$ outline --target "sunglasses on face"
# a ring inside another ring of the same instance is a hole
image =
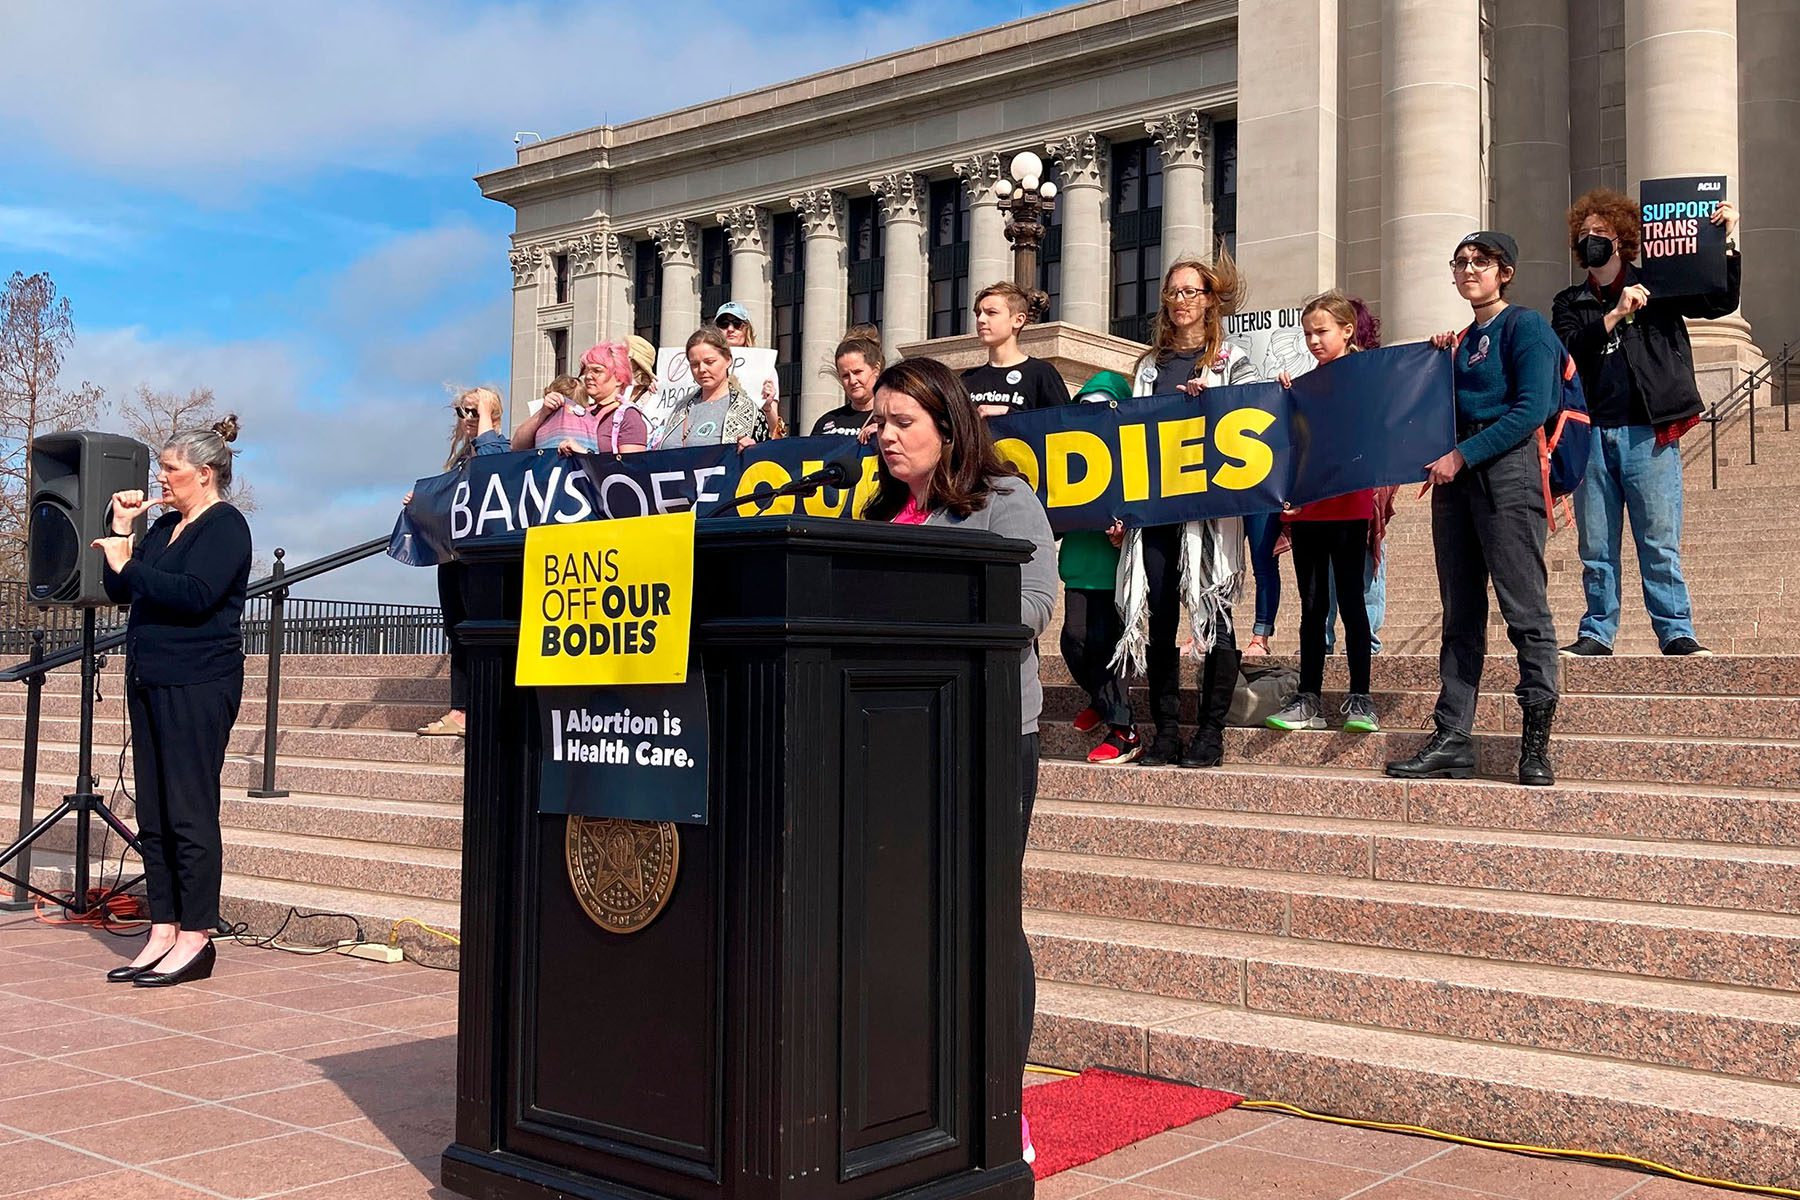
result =
[[[730,317],[725,317],[716,321],[716,326],[722,330],[729,330],[743,328],[744,322],[738,319]]]
[[[456,406],[453,411],[459,419],[471,419],[477,416],[477,410],[473,407],[468,407]]]

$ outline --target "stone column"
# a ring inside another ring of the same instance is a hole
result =
[[[1460,237],[1481,227],[1482,203],[1479,154],[1481,142],[1479,18],[1478,0],[1382,0],[1383,132],[1381,287],[1384,343],[1410,342],[1469,323],[1469,308],[1452,286],[1447,263]]]
[[[1145,130],[1161,146],[1163,181],[1161,256],[1165,267],[1179,258],[1196,258],[1210,261],[1214,254],[1207,160],[1211,139],[1211,119],[1199,110],[1184,110],[1145,123]]]
[[[717,214],[717,220],[726,229],[731,255],[731,299],[745,306],[761,343],[766,346],[772,342],[772,281],[770,251],[772,224],[769,214],[754,205],[742,205]]]
[[[979,154],[955,164],[955,169],[968,191],[970,203],[969,294],[971,298],[986,286],[1003,280],[1010,281],[1013,275],[1010,245],[1005,236],[1004,218],[999,209],[995,185],[1003,176],[1005,167],[997,153]]]
[[[1103,138],[1085,131],[1046,144],[1045,154],[1059,165],[1060,192],[1056,202],[1062,206],[1061,285],[1058,320],[1099,332],[1108,332],[1106,274],[1109,252],[1105,234],[1105,207],[1109,176],[1109,143]]]
[[[633,332],[634,320],[630,297],[632,277],[628,251],[632,242],[609,229],[594,236],[595,243],[593,248],[600,280],[601,315],[600,322],[603,338],[613,341],[623,341]]]
[[[701,324],[698,259],[700,246],[699,227],[694,221],[670,220],[652,226],[648,232],[656,242],[662,263],[661,334],[664,344],[681,345]]]
[[[599,273],[606,232],[580,234],[551,247],[551,253],[568,255],[570,267],[569,295],[572,314],[569,339],[569,357],[571,365],[578,363],[586,349],[604,338],[604,294]]]
[[[537,329],[537,311],[543,256],[542,246],[520,246],[510,250],[509,257],[513,278],[513,309],[510,388],[508,398],[507,429],[515,428],[528,414],[528,399],[536,397],[540,386],[538,357],[540,342]]]
[[[809,430],[819,417],[838,404],[841,393],[829,370],[832,354],[848,322],[847,260],[844,230],[847,210],[843,196],[829,189],[818,189],[789,198],[803,229],[805,277],[800,364],[800,393],[796,407],[795,429]]]
[[[1783,342],[1800,343],[1800,315],[1792,312],[1793,281],[1800,278],[1800,169],[1793,152],[1793,139],[1800,126],[1800,9],[1791,0],[1738,0],[1742,179],[1740,236],[1745,258],[1743,302],[1746,318],[1762,332],[1765,347],[1775,353]]]
[[[1339,0],[1260,0],[1254,21],[1240,21],[1238,55],[1238,220],[1236,257],[1256,291],[1255,308],[1291,306],[1338,284],[1341,237],[1339,225],[1340,45]]]
[[[1553,296],[1571,281],[1572,269],[1565,216],[1570,200],[1570,137],[1569,0],[1509,0],[1496,6],[1492,72],[1499,84],[1494,93],[1493,134],[1494,228],[1513,234],[1522,256],[1508,299],[1548,314]],[[1506,86],[1508,81],[1530,80],[1529,86]]]
[[[924,219],[929,185],[923,175],[911,172],[896,172],[868,182],[880,204],[883,223],[883,340],[890,350],[925,339],[928,313],[927,262]]]

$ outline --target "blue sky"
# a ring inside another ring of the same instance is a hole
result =
[[[78,333],[62,382],[95,381],[116,401],[144,384],[164,390],[208,386],[244,419],[240,466],[260,505],[252,520],[260,556],[282,545],[294,563],[388,531],[400,493],[441,466],[451,387],[505,379],[511,289],[505,254],[512,210],[484,200],[470,177],[511,163],[515,130],[553,134],[640,117],[1053,8],[1049,2],[766,0],[762,3],[309,3],[297,5],[9,0],[0,19],[10,78],[0,93],[0,273],[48,271],[72,304]],[[308,594],[434,603],[431,576],[380,559],[315,585]]]

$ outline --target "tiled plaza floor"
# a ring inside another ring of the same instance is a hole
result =
[[[282,1196],[299,1200],[451,1200],[435,1185],[438,1155],[452,1134],[456,975],[409,965],[388,966],[334,956],[302,957],[226,944],[212,980],[154,992],[104,982],[103,972],[134,954],[138,942],[76,929],[47,927],[26,916],[0,916],[0,1195],[52,1200],[185,1200]],[[1038,1185],[1041,1200],[1481,1200],[1713,1200],[1728,1194],[1591,1166],[1535,1160],[1237,1110],[1145,1141]]]

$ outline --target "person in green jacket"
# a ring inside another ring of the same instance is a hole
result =
[[[1115,589],[1122,526],[1117,522],[1106,532],[1077,531],[1063,534],[1059,551],[1059,574],[1065,586],[1064,618],[1060,641],[1061,651],[1073,679],[1088,694],[1089,704],[1074,718],[1073,727],[1083,734],[1107,726],[1105,737],[1087,757],[1090,764],[1121,765],[1136,761],[1143,749],[1134,725],[1125,678],[1111,662],[1124,630],[1116,602]],[[1074,398],[1074,402],[1121,403],[1132,398],[1130,379],[1115,371],[1102,371],[1091,377]]]

